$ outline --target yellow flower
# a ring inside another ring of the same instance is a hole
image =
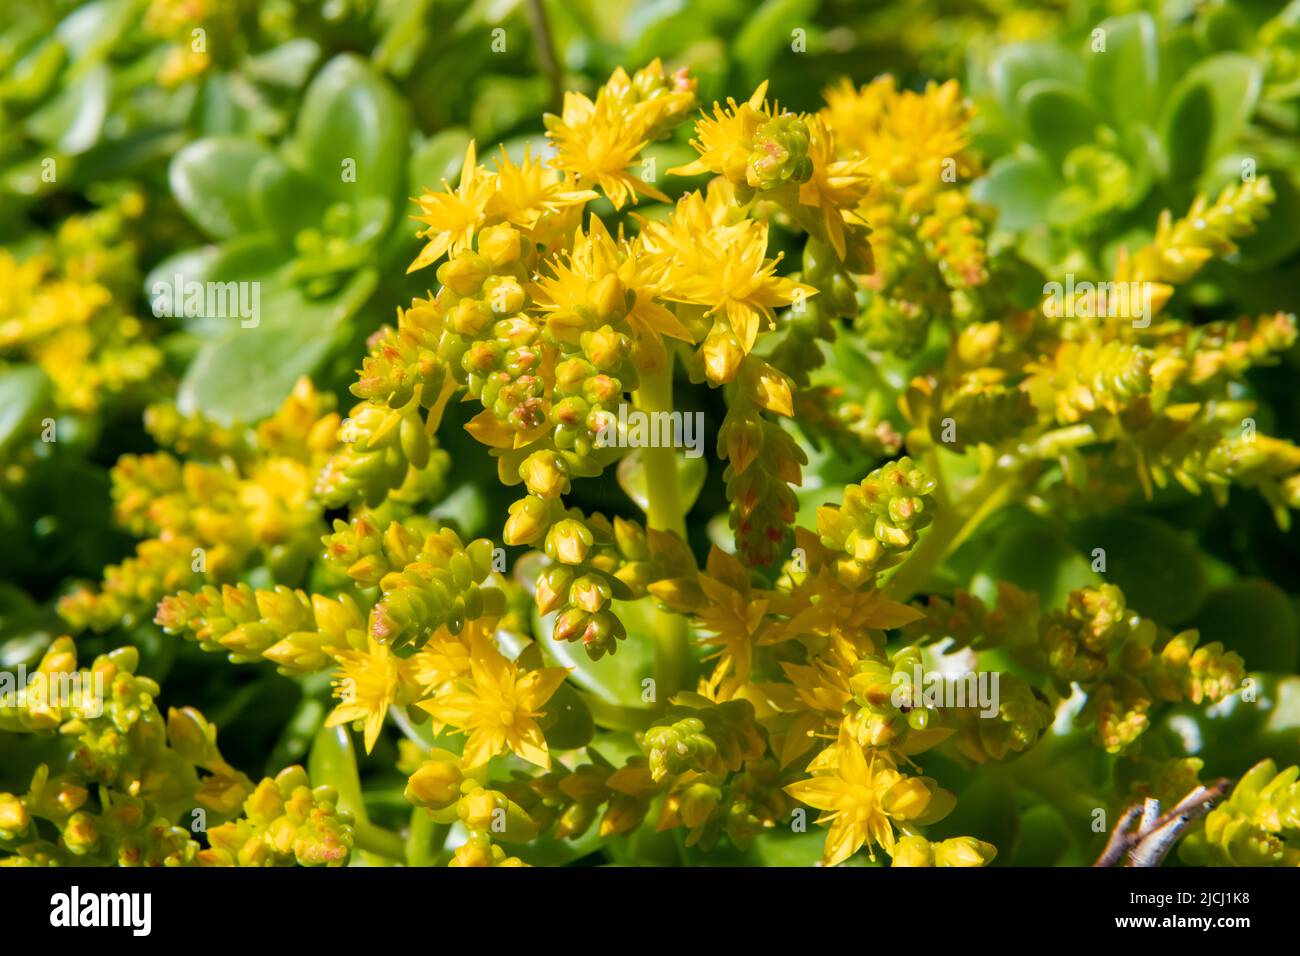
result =
[[[934,865],[934,851],[929,841],[923,837],[914,835],[904,837],[897,841],[895,848],[892,854],[893,860],[892,867],[905,868],[929,867]]]
[[[828,105],[820,115],[845,149],[868,160],[872,175],[899,186],[922,182],[942,183],[943,162],[950,160],[958,165],[954,171],[965,179],[974,172],[971,160],[966,155],[972,109],[963,98],[957,81],[928,85],[924,93],[897,89],[895,78],[886,74],[857,90],[848,79],[824,93]]]
[[[489,638],[496,630],[498,619],[494,617],[483,617],[467,622],[459,634],[454,635],[444,626],[437,629],[419,651],[406,660],[404,673],[414,685],[422,689],[420,696],[436,696],[454,689],[455,682],[472,676],[473,648],[481,638]],[[441,732],[443,725],[435,721],[435,732]]]
[[[295,531],[315,527],[317,516],[309,507],[316,473],[302,463],[289,458],[275,457],[258,463],[251,469],[247,480],[240,483],[239,490],[240,504],[247,514],[248,526],[253,536],[259,543],[271,545],[287,541]]]
[[[639,193],[667,202],[667,198],[647,181],[628,172],[646,146],[680,121],[695,104],[694,82],[683,69],[669,77],[658,59],[630,78],[620,66],[599,91],[594,102],[581,93],[566,92],[561,116],[546,115],[547,134],[558,152],[551,165],[576,176],[580,184],[598,184],[617,209],[630,199],[635,204]]]
[[[892,821],[931,822],[942,817],[952,807],[952,796],[945,791],[935,791],[925,779],[904,777],[886,754],[874,751],[868,754],[852,740],[843,739],[819,754],[808,767],[814,776],[787,786],[786,791],[800,801],[824,812],[817,822],[830,824],[824,851],[824,864],[830,866],[838,865],[866,845],[874,860],[874,845],[878,844],[892,855],[896,844]]]
[[[739,104],[730,97],[726,108],[715,102],[713,118],[703,116],[695,123],[696,138],[690,143],[700,154],[699,158],[691,163],[668,171],[671,175],[692,176],[711,172],[725,177],[735,185],[746,184],[747,162],[756,130],[773,117],[773,108],[764,102],[768,82],[764,80],[745,103]]]
[[[476,635],[471,648],[471,678],[456,683],[456,689],[418,704],[436,719],[469,734],[462,757],[465,769],[477,767],[508,749],[528,761],[549,770],[550,764],[548,748],[536,718],[544,713],[542,707],[567,676],[565,668],[542,668],[521,674],[515,664],[504,657],[486,635]]]
[[[264,420],[258,425],[256,432],[258,446],[269,455],[283,456],[320,466],[328,455],[335,451],[338,444],[337,435],[341,421],[340,416],[333,410],[335,400],[332,394],[317,390],[309,377],[303,376],[297,380],[290,395],[271,417]]]
[[[593,102],[582,94],[569,92],[565,96],[563,114],[556,122],[548,122],[547,136],[554,142],[557,153],[552,163],[556,168],[575,175],[579,182],[599,185],[616,209],[622,207],[627,201],[636,202],[638,192],[665,202],[670,201],[663,193],[628,171],[648,142],[640,125],[626,122],[626,116],[608,101]]]
[[[834,138],[823,118],[811,117],[807,123],[809,130],[809,157],[812,163],[812,173],[809,181],[800,185],[799,198],[801,204],[820,208],[822,215],[822,224],[828,240],[841,260],[845,260],[848,253],[848,238],[852,230],[857,230],[855,252],[863,248],[866,222],[855,211],[869,191],[868,160],[864,158],[836,160]],[[858,251],[859,267],[869,269],[866,253]]]
[[[468,623],[460,636],[454,636],[444,627],[439,628],[422,648],[408,659],[409,673],[414,683],[427,691],[435,694],[447,688],[458,679],[471,674],[471,654],[466,638],[484,624],[480,619]]]
[[[634,216],[641,228],[640,239],[643,255],[652,258],[667,281],[671,269],[700,271],[701,251],[697,245],[701,237],[724,231],[744,221],[744,213],[736,201],[734,188],[726,179],[713,179],[704,194],[694,190],[681,197],[676,204],[671,217],[661,220],[650,220],[640,216]]]
[[[457,188],[453,190],[444,179],[442,193],[426,192],[416,200],[422,213],[411,218],[428,226],[417,235],[430,240],[408,269],[408,273],[430,265],[450,250],[454,253],[470,247],[476,231],[485,224],[487,207],[497,189],[497,178],[477,163],[475,145],[472,140],[468,145]]]
[[[781,766],[787,766],[808,751],[827,727],[841,720],[853,696],[848,677],[860,655],[849,641],[833,636],[821,654],[810,657],[807,664],[781,662],[782,669],[796,693],[795,698],[781,708],[797,710],[797,714],[784,736],[780,753]]]
[[[531,231],[546,213],[558,214],[570,207],[579,206],[599,197],[594,191],[574,188],[575,184],[562,178],[531,157],[529,149],[525,149],[522,165],[514,166],[502,146],[502,155],[497,164],[495,191],[487,203],[486,214],[492,222],[504,221]]]
[[[31,295],[37,291],[46,273],[48,263],[43,256],[33,256],[20,263],[7,251],[0,248],[0,322],[7,322],[24,309]],[[8,340],[15,334],[6,330],[3,337]],[[15,328],[20,336],[23,328],[20,322]]]
[[[811,634],[848,641],[861,656],[879,652],[871,631],[901,627],[921,618],[922,614],[914,608],[889,599],[878,590],[858,591],[847,587],[827,568],[820,568],[818,573],[795,585],[774,610],[788,618],[783,628],[771,630],[769,638],[773,643]]]
[[[333,649],[327,650],[340,665],[338,675],[333,682],[335,696],[342,699],[326,720],[326,727],[334,727],[360,720],[364,722],[364,740],[367,753],[371,750],[382,728],[388,708],[395,703],[409,703],[417,688],[406,662],[392,654],[390,648],[369,637],[367,650]]]
[[[112,296],[108,289],[96,282],[73,282],[57,279],[24,293],[23,286],[39,276],[30,261],[22,266],[0,267],[0,280],[16,281],[18,286],[3,293],[10,301],[1,305],[10,305],[15,311],[0,313],[0,348],[11,348],[36,342],[61,330],[76,330],[88,325],[112,303]]]
[[[630,78],[620,65],[613,73],[597,96],[616,104],[625,114],[628,122],[645,131],[645,138],[652,139],[682,120],[694,107],[696,82],[685,68],[680,68],[671,75],[667,74],[660,59],[656,58]]]
[[[549,274],[537,278],[537,305],[546,314],[547,332],[556,340],[576,344],[584,331],[595,331],[597,326],[624,318],[637,340],[654,340],[667,336],[690,342],[691,334],[670,310],[655,301],[658,290],[653,269],[636,244],[614,239],[600,219],[593,216],[585,233],[579,232],[567,257],[552,261]]]
[[[814,287],[775,274],[781,258],[767,260],[768,228],[765,223],[746,220],[727,230],[696,237],[696,255],[685,261],[668,282],[665,297],[674,301],[707,306],[706,316],[722,312],[745,354],[752,350],[762,324],[771,329],[775,324],[774,308],[789,305],[799,297],[807,298],[818,293]]]
[[[701,642],[721,648],[715,655],[719,660],[707,686],[708,696],[719,701],[730,699],[738,688],[749,680],[752,668],[753,647],[763,626],[768,604],[751,590],[748,571],[737,558],[713,547],[707,560],[706,573],[700,576],[699,583],[710,604],[696,613],[705,636]]]

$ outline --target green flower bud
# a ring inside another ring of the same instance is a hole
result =
[[[751,188],[766,191],[776,189],[789,183],[798,184],[808,181],[812,174],[812,163],[808,154],[809,142],[809,131],[805,122],[796,114],[785,113],[766,122],[755,131],[752,141],[752,147],[746,162],[746,182]]]

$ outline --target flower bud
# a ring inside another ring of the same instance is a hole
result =
[[[437,269],[437,279],[459,296],[471,296],[478,292],[484,281],[490,273],[489,263],[481,256],[471,252],[466,252],[449,260]]]
[[[168,737],[173,749],[184,758],[192,763],[201,765],[207,762],[215,752],[215,732],[202,713],[193,707],[169,708],[167,725]]]
[[[553,451],[543,450],[530,454],[519,467],[519,474],[530,493],[545,499],[554,499],[567,492],[570,486],[567,468],[563,459]]]
[[[572,604],[591,613],[595,613],[607,606],[612,597],[612,591],[608,584],[595,575],[584,575],[576,580],[570,590],[569,598]]]
[[[548,556],[562,563],[570,565],[578,565],[583,563],[590,553],[594,540],[591,531],[581,522],[571,519],[564,519],[551,526],[546,536],[545,550]]]
[[[434,749],[431,755],[409,778],[405,793],[406,798],[413,804],[435,810],[442,810],[456,803],[461,798],[461,785],[464,778],[456,756],[444,750]]]
[[[902,836],[895,844],[892,863],[892,867],[929,867],[934,865],[935,861],[934,852],[928,840],[920,836]]]
[[[531,495],[511,504],[503,535],[505,543],[510,546],[535,544],[545,534],[549,521],[549,512],[545,502],[540,498]]]
[[[681,796],[678,809],[683,823],[690,828],[700,827],[707,823],[721,801],[721,790],[709,783],[699,782],[689,786]]]
[[[9,840],[15,839],[26,830],[31,818],[26,806],[22,799],[10,793],[0,793],[0,839]]]
[[[508,223],[484,228],[477,237],[477,246],[479,254],[484,257],[493,268],[500,269],[518,260],[521,253],[521,238],[519,232]]]
[[[621,317],[626,307],[626,289],[617,274],[609,273],[600,279],[592,292],[592,299],[598,320],[604,322]],[[607,331],[613,334],[607,325],[601,332]],[[600,361],[593,359],[599,365]]]
[[[744,358],[744,352],[736,338],[729,332],[712,332],[705,340],[701,349],[706,374],[710,382],[715,385],[726,384],[734,379]]]
[[[935,866],[944,867],[978,867],[986,865],[995,858],[997,851],[993,845],[970,837],[956,837],[935,844],[933,848]]]
[[[99,834],[93,817],[86,813],[79,812],[74,814],[68,819],[63,828],[62,836],[64,844],[72,854],[80,856],[94,851],[99,842]]]
[[[574,573],[568,566],[557,565],[540,572],[536,582],[536,602],[539,613],[547,614],[559,608],[564,601],[573,582]]]

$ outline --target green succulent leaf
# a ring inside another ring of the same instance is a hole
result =
[[[1141,12],[1104,20],[1096,29],[1104,39],[1105,51],[1093,49],[1084,55],[1087,66],[1087,86],[1100,109],[1118,125],[1153,122],[1156,111],[1160,64],[1159,42],[1156,23],[1149,13]]]
[[[1203,61],[1185,75],[1171,93],[1165,105],[1160,126],[1169,162],[1167,174],[1170,181],[1177,183],[1196,183],[1210,163],[1226,149],[1249,121],[1260,95],[1262,83],[1259,65],[1247,56],[1234,54],[1222,54]]]
[[[1043,223],[1055,198],[1065,186],[1058,173],[1041,155],[1003,157],[992,164],[986,176],[974,183],[973,192],[978,199],[998,208],[998,228],[1010,231],[1024,230]]]
[[[31,426],[38,418],[50,392],[51,384],[45,374],[36,366],[21,365],[0,369],[0,453],[4,452],[8,447],[24,438],[35,438],[35,433],[31,431]]]
[[[261,317],[256,327],[242,328],[238,320],[228,320],[232,327],[224,336],[202,348],[186,372],[178,390],[178,403],[185,412],[200,412],[220,422],[256,421],[272,413],[290,392],[298,377],[316,370],[334,348],[336,334],[370,295],[377,282],[377,274],[369,269],[357,272],[343,289],[332,297],[320,300],[308,299],[297,285],[281,283],[261,296]]]
[[[249,138],[223,136],[202,139],[187,146],[174,157],[168,172],[173,195],[194,224],[212,238],[226,238],[260,228],[261,222],[254,207],[254,192],[250,188],[255,170],[263,163],[276,161],[271,149]]]
[[[1129,606],[1143,614],[1170,626],[1181,624],[1195,614],[1205,597],[1205,573],[1195,549],[1180,532],[1165,522],[1151,516],[1135,515],[1100,518],[1082,523],[1074,530],[1073,541],[1083,554],[1092,555],[1098,547],[1103,550],[1106,566],[1101,578],[1122,588]]]
[[[1300,638],[1295,611],[1286,593],[1270,581],[1249,578],[1210,592],[1191,624],[1200,631],[1202,643],[1220,641],[1228,649],[1238,652],[1251,670],[1278,673],[1292,673],[1300,663]]]
[[[409,109],[386,81],[377,75],[363,59],[344,53],[328,62],[313,80],[306,93],[289,149],[292,163],[308,173],[337,198],[355,202],[366,196],[380,196],[396,201],[405,184],[406,155],[408,147]]]
[[[1042,79],[1029,82],[1022,87],[1017,97],[1018,102],[1033,141],[1048,156],[1058,164],[1076,147],[1093,142],[1097,130],[1105,121],[1101,113],[1077,88],[1055,80]]]

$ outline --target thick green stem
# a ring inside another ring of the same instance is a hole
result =
[[[647,527],[673,532],[686,540],[686,522],[681,497],[676,450],[670,447],[648,447],[640,449],[644,468],[647,502]],[[657,611],[655,684],[657,704],[662,707],[681,690],[686,680],[690,656],[687,623],[682,616]],[[642,375],[639,387],[633,395],[637,409],[648,414],[672,411],[673,365],[671,354],[662,369]]]
[[[674,532],[686,539],[685,517],[681,504],[676,450],[670,447],[647,447],[639,449],[644,466],[647,497],[647,523],[649,527]],[[648,414],[672,411],[672,363],[671,357],[663,370],[642,376],[640,384],[633,397],[637,409]]]
[[[552,108],[558,112],[563,108],[563,80],[547,15],[542,0],[527,0],[525,6],[534,38],[539,64],[550,88]]]
[[[967,494],[952,500],[948,508],[940,510],[931,526],[922,535],[916,546],[887,582],[892,597],[899,602],[906,602],[923,586],[944,558],[954,550],[994,511],[1020,489],[1018,462],[1010,466],[993,466]]]
[[[399,834],[371,823],[354,823],[354,843],[359,850],[377,855],[399,863],[406,863],[406,842]]]
[[[438,823],[433,820],[428,811],[421,807],[415,807],[412,812],[405,847],[405,855],[408,865],[419,867],[430,867],[438,865],[450,828],[448,824]]]
[[[577,689],[577,694],[587,706],[596,725],[600,727],[614,730],[633,731],[645,730],[653,720],[653,713],[649,710],[618,705],[582,689]]]
[[[401,706],[390,707],[390,713],[399,729],[407,739],[426,749],[438,746],[432,731],[432,724],[426,720],[421,723],[417,723],[406,708]]]
[[[1025,470],[1037,461],[1057,457],[1067,450],[1095,442],[1098,437],[1090,425],[1078,424],[1050,431],[991,466],[970,490],[958,497],[938,491],[935,495],[941,506],[932,525],[922,536],[916,546],[887,582],[895,600],[906,601],[920,589],[943,559],[954,550],[992,513],[1021,491]],[[938,471],[939,459],[936,454],[928,459],[931,467]]]

